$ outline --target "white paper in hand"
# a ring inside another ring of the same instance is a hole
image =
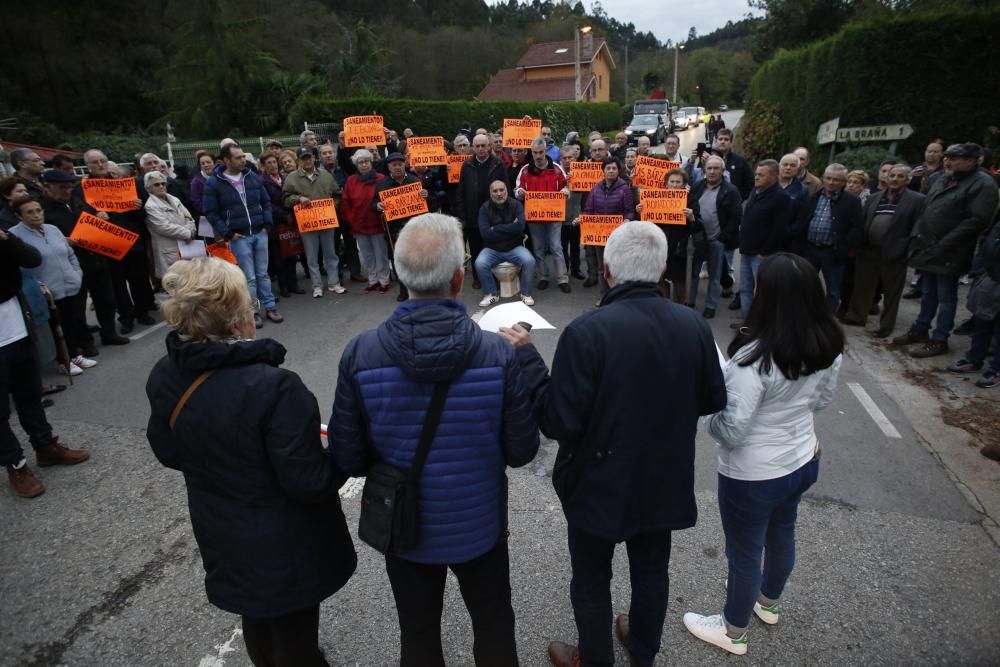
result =
[[[549,329],[555,329],[555,327],[542,317],[533,309],[520,301],[495,306],[482,315],[478,322],[479,326],[485,331],[498,332],[500,327],[510,327],[519,322],[525,322],[532,325],[532,330]]]
[[[203,237],[214,238],[215,234],[212,226],[208,220],[203,216],[199,218],[197,235]]]
[[[178,240],[178,246],[179,258],[187,260],[199,257],[207,257],[206,245],[204,240],[197,240],[189,241]]]

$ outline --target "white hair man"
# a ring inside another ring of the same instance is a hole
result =
[[[513,349],[496,334],[485,332],[470,320],[459,297],[463,282],[464,246],[460,221],[438,213],[415,216],[400,232],[393,256],[401,279],[409,286],[409,299],[375,330],[366,331],[349,342],[340,361],[337,387],[329,429],[332,456],[338,467],[352,475],[362,477],[377,460],[410,471],[426,416],[433,411],[439,425],[426,459],[419,476],[420,538],[404,550],[389,548],[385,567],[395,598],[401,632],[401,663],[425,665],[441,663],[441,614],[447,569],[451,569],[461,586],[474,629],[474,659],[477,664],[517,664],[506,533],[505,467],[526,465],[535,455],[540,441],[521,370]],[[477,419],[467,418],[474,409]]]
[[[566,514],[572,575],[571,598],[579,634],[579,648],[556,640],[549,645],[549,656],[554,665],[615,664],[614,647],[607,621],[612,612],[610,590],[614,549],[619,542],[627,543],[632,588],[631,617],[621,613],[616,620],[616,632],[635,664],[652,664],[660,645],[668,598],[668,569],[672,531],[692,527],[697,517],[694,493],[694,455],[698,416],[717,412],[726,406],[726,388],[709,324],[691,309],[662,298],[657,287],[669,250],[663,232],[651,222],[628,221],[615,230],[607,242],[602,270],[611,287],[601,308],[581,315],[566,328],[556,347],[551,374],[523,328],[501,329],[501,333],[516,349],[532,393],[541,432],[560,443],[552,481]],[[668,405],[671,409],[649,410],[648,405]]]

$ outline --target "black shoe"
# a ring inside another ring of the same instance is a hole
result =
[[[845,316],[839,316],[838,319],[842,324],[850,326],[864,326],[867,324],[864,322],[858,321]]]
[[[876,338],[883,339],[888,338],[892,333],[892,329],[880,329],[872,333],[872,336]]]
[[[120,330],[123,335],[127,335],[131,333],[134,329],[134,324],[132,320],[121,320]]]
[[[136,317],[136,321],[140,324],[145,326],[149,326],[155,324],[156,320],[148,314],[143,314]]]
[[[916,287],[912,287],[906,291],[902,296],[903,299],[918,299],[922,297],[922,291]]]
[[[263,326],[263,321],[259,313],[254,313],[254,323],[256,329],[261,329]]]
[[[367,278],[358,274],[353,274],[353,272],[350,276],[350,281],[353,282],[363,283],[367,283]]]
[[[400,292],[396,298],[397,302],[405,302],[409,297],[407,288],[401,286]]]
[[[949,349],[947,341],[941,340],[930,340],[909,352],[910,356],[916,358],[924,358],[942,355],[948,353]]]
[[[906,333],[893,339],[893,344],[901,346],[929,342],[929,337],[927,329],[918,329],[915,327],[911,327]]]
[[[705,308],[702,314],[705,319],[710,319],[714,318],[716,313],[715,309]]]
[[[585,277],[579,270],[575,271],[571,274],[572,278],[579,280],[585,280]]]
[[[721,297],[724,298],[729,298],[733,297],[734,293],[731,287],[729,288],[724,288],[721,292]]]
[[[572,291],[570,286],[568,282],[564,283],[560,283],[559,285],[559,289],[564,293],[569,293]]]
[[[48,408],[53,406],[54,405],[54,401],[50,399],[44,397],[41,401],[41,406],[44,408]]]
[[[294,294],[307,294],[307,291],[303,288],[296,284],[290,288],[290,292]]]
[[[279,293],[282,298],[288,298],[292,295],[291,294],[290,290],[285,286],[281,286],[279,289]]]
[[[879,315],[881,311],[881,307],[878,303],[874,303],[870,309],[869,311],[869,315]]]
[[[537,282],[537,289],[540,290],[546,290],[549,285],[549,284],[548,280],[543,279]]]
[[[975,317],[968,319],[953,330],[953,334],[958,335],[970,335],[973,333],[975,326]]]
[[[81,351],[84,357],[93,357],[99,355],[99,352],[95,344],[91,342],[82,346]]]
[[[479,277],[475,277],[473,281],[473,289],[478,290],[482,289],[481,288],[481,284],[478,278]]]
[[[113,335],[109,337],[101,337],[101,344],[106,346],[109,345],[125,345],[130,343],[130,339],[126,337],[117,335]]]
[[[588,288],[593,286],[597,284],[597,279],[593,277],[587,277],[583,283],[583,287]]]
[[[737,295],[728,306],[728,310],[740,310],[742,306],[741,305],[741,300],[739,295]]]
[[[98,325],[88,325],[88,331],[92,333],[96,333],[100,331],[100,326]]]

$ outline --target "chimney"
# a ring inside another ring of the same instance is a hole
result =
[[[581,60],[585,63],[589,63],[593,56],[593,30],[583,35],[581,46]]]

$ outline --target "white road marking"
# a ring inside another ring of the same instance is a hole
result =
[[[866,391],[860,384],[848,382],[847,385],[881,430],[887,437],[894,438],[901,438],[902,436]]]
[[[350,499],[360,494],[363,489],[365,481],[365,477],[363,477],[349,479],[339,491],[339,496],[344,499]]]
[[[243,634],[241,627],[237,626],[233,631],[229,639],[221,645],[216,645],[217,652],[214,656],[210,654],[202,658],[197,667],[224,667],[225,663],[225,656],[230,653],[234,653],[238,650],[232,646],[234,641]]]
[[[137,334],[130,336],[128,340],[136,341],[148,335],[153,332],[162,328],[168,324],[164,321],[162,321],[152,326]]]

